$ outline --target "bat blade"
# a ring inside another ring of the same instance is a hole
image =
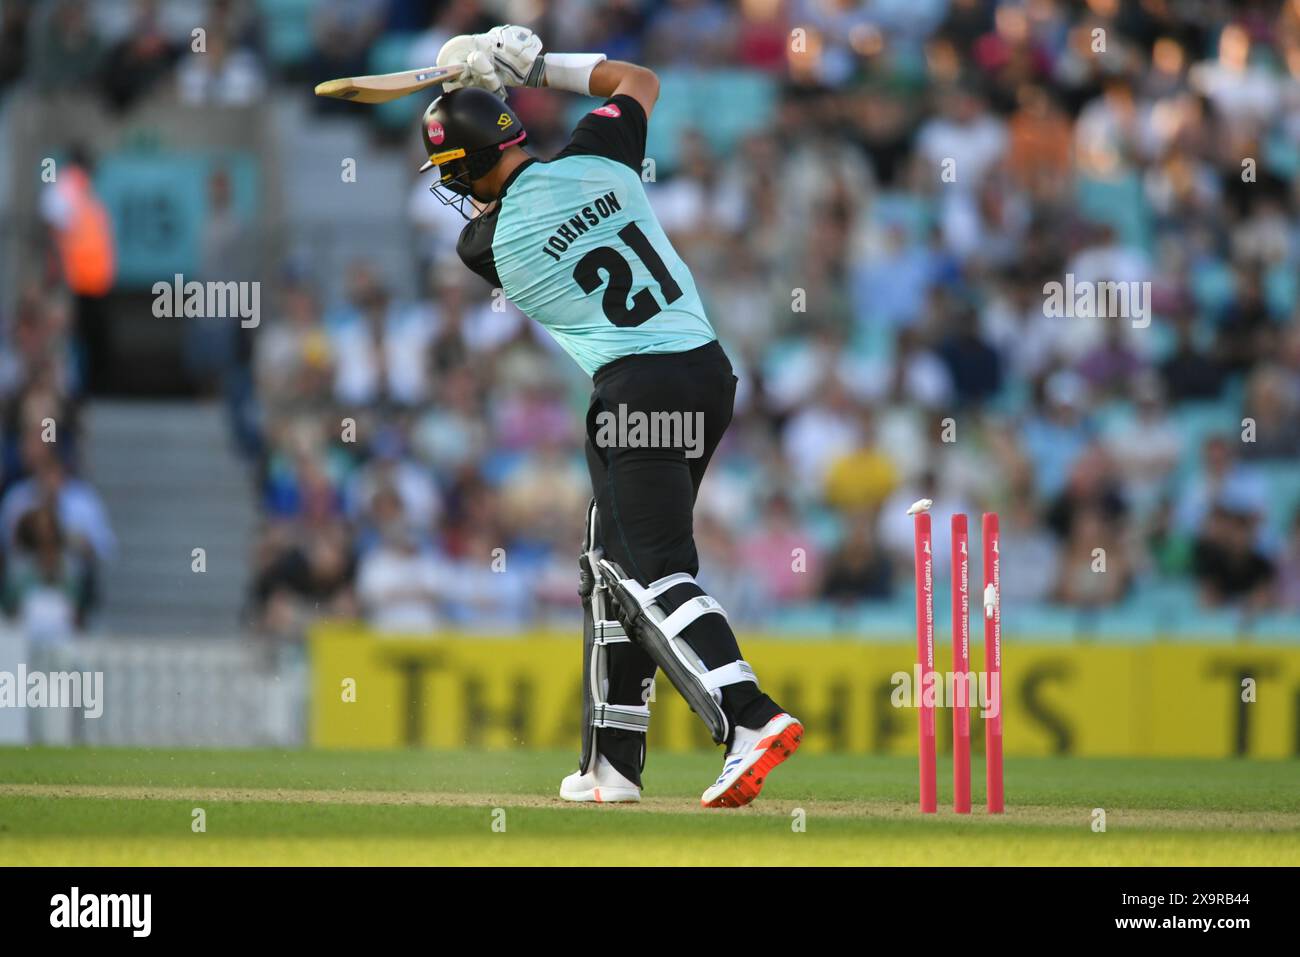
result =
[[[315,88],[316,95],[372,104],[391,101],[460,75],[464,69],[464,65],[452,65],[444,67],[429,67],[394,73],[335,79],[320,83]]]

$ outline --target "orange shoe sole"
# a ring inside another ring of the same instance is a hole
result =
[[[756,747],[765,747],[766,751],[756,763],[742,774],[728,789],[710,802],[701,802],[702,806],[714,808],[724,807],[733,808],[745,806],[758,797],[769,773],[793,754],[799,747],[803,733],[803,725],[796,723],[791,725],[778,734],[760,742]]]

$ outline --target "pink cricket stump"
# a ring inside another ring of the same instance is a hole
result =
[[[934,677],[934,586],[931,518],[927,511],[914,514],[914,554],[916,585],[917,654],[920,676],[917,692],[920,696],[919,711],[919,746],[920,810],[924,813],[937,813],[936,747],[935,714],[932,692],[927,702],[926,688],[931,687]]]
[[[986,785],[988,814],[1004,813],[1003,768],[1003,739],[1001,627],[1000,546],[998,517],[996,513],[984,513],[982,522],[984,595],[985,669],[987,676],[989,700],[987,706],[991,714],[985,718],[986,744]]]
[[[967,519],[964,514],[954,514],[951,519],[952,583],[951,587],[954,694],[952,705],[953,739],[953,808],[956,813],[967,814],[971,813],[971,766],[969,697],[970,647],[969,541]]]

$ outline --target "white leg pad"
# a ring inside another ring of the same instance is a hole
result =
[[[753,670],[745,661],[734,661],[715,669],[709,670],[680,634],[695,621],[707,614],[718,614],[726,618],[726,612],[716,600],[705,594],[695,595],[668,614],[658,601],[659,596],[671,588],[688,584],[700,589],[693,576],[682,572],[666,576],[645,587],[626,576],[618,565],[602,558],[598,561],[604,583],[633,629],[633,639],[641,645],[710,729],[716,742],[726,741],[730,733],[729,722],[721,708],[723,687],[745,681],[758,682]]]

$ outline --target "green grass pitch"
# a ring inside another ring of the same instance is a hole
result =
[[[915,810],[916,770],[914,758],[798,754],[775,773],[758,802],[744,810],[701,810],[697,798],[721,765],[712,754],[652,755],[646,773],[646,800],[639,806],[568,805],[555,795],[559,780],[575,763],[573,754],[553,752],[401,752],[241,751],[0,748],[0,865],[386,865],[751,865],[1300,864],[1300,761],[1008,759],[1006,773],[1007,815],[991,818],[982,811],[982,765],[975,764],[976,812],[966,819],[952,814],[941,760],[941,813],[925,818]],[[206,832],[191,829],[196,807],[206,815]],[[1105,811],[1105,832],[1094,830],[1095,808]]]

